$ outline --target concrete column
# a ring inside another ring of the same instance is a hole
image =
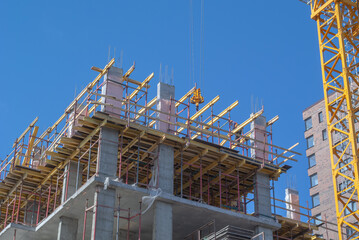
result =
[[[105,127],[102,127],[100,131],[100,139],[98,151],[97,166],[97,172],[99,176],[110,177],[116,177],[117,169],[118,150],[119,146],[119,132],[120,131]]]
[[[116,193],[115,189],[109,188],[105,189],[99,187],[95,193],[94,202],[95,205],[94,214],[92,225],[92,229],[91,240],[113,239],[114,217],[114,209],[115,205]]]
[[[94,202],[95,206],[92,224],[92,229],[91,240],[106,239],[113,239],[114,215],[114,210],[116,197],[116,193],[115,189],[108,187],[104,190],[103,186],[98,186],[94,198]],[[118,131],[110,128],[102,127],[100,131],[100,138],[98,150],[97,168],[97,172],[99,177],[104,177],[115,178],[117,171],[117,164],[119,133]]]
[[[81,119],[83,119],[86,115],[85,105],[74,105],[74,107],[72,110],[72,111],[69,116],[69,125],[67,131],[67,136],[70,138],[74,136],[77,132],[77,130],[73,129],[77,126],[79,126],[78,120]],[[76,120],[75,117],[75,112],[76,114]]]
[[[158,147],[158,157],[154,163],[154,171],[153,173],[155,181],[164,193],[173,194],[174,161],[174,151],[173,147],[161,143]],[[157,240],[172,240],[173,227],[172,210],[172,204],[157,200],[154,204],[154,215],[152,235],[152,239]],[[175,114],[175,109],[174,102],[170,99],[174,99],[175,87],[161,82],[159,82],[157,90],[157,94],[158,100],[157,109],[163,112]],[[156,128],[161,131],[168,133],[173,133],[174,126],[169,123],[157,122]],[[157,118],[170,122],[175,122],[175,118],[163,113],[159,113]]]
[[[121,113],[122,102],[118,101],[123,99],[123,87],[121,84],[123,81],[123,69],[122,69],[112,66],[105,75],[104,78],[104,83],[102,89],[102,94],[109,96],[114,97],[117,99],[105,98],[101,98],[101,102],[107,105],[101,105],[101,111],[105,112],[111,115],[120,115]]]
[[[77,239],[78,223],[78,219],[61,216],[60,219],[60,223],[59,223],[57,240],[75,240]]]
[[[172,218],[172,208],[171,204],[159,201],[156,201],[154,205],[154,217],[153,226],[152,239],[155,240],[171,240],[172,238],[173,227]]]
[[[270,180],[268,175],[266,174],[257,172],[255,176],[254,202],[255,206],[255,212],[256,216],[260,218],[264,218],[273,220],[272,218],[271,205],[270,184]],[[264,232],[265,238],[263,239],[268,240],[274,239],[273,238],[273,230],[259,226],[256,226],[255,232],[258,234],[262,232]]]
[[[64,176],[62,191],[61,203],[65,202],[65,201],[73,195],[82,184],[82,172],[83,168],[82,164],[78,165],[78,163],[70,161],[70,162],[66,167],[65,165],[65,170],[66,174]]]
[[[169,114],[174,115],[175,115],[175,102],[170,100],[175,98],[175,87],[172,85],[167,84],[162,82],[160,82],[157,86],[157,100],[158,98],[157,106],[157,110],[158,110],[165,113],[157,113],[157,118],[160,120],[166,121],[166,122],[158,121],[156,124],[156,129],[168,133],[172,133],[172,135],[175,128],[175,127],[167,122],[175,122],[175,117],[170,116]]]
[[[251,134],[251,138],[256,140],[258,141],[251,141],[251,146],[255,147],[251,149],[251,157],[259,160],[266,161],[268,160],[268,153],[265,152],[266,151],[268,152],[268,145],[263,144],[267,142],[266,127],[266,118],[263,116],[258,116],[251,124],[251,129],[252,133]]]
[[[259,226],[256,226],[255,229],[255,235],[262,233],[264,233],[253,240],[273,240],[273,231],[270,229]]]
[[[287,218],[290,218],[295,220],[300,221],[300,214],[299,199],[299,195],[298,191],[291,188],[286,188],[285,191],[285,201],[289,203],[286,203],[287,213]],[[290,210],[292,211],[289,211]]]
[[[119,232],[119,239],[125,239],[127,240],[127,236],[128,231],[123,229],[122,228]],[[129,234],[129,238],[128,240],[138,240],[138,232],[131,232],[130,230]]]
[[[154,162],[154,171],[153,175],[157,185],[161,188],[163,192],[173,194],[173,188],[174,166],[174,151],[173,147],[163,144],[159,144],[158,149],[158,158]],[[175,91],[174,86],[170,85],[160,82],[157,88],[157,96],[158,98],[157,109],[163,112],[168,112],[175,113],[174,102],[172,107],[171,98],[174,99]],[[172,126],[166,123],[158,122],[157,129],[170,134]],[[164,119],[167,121],[174,122],[176,118],[172,118],[165,114],[160,113],[158,116],[159,119]]]
[[[154,186],[158,186],[164,192],[168,193],[173,194],[173,189],[174,167],[174,151],[173,147],[163,144],[159,144],[158,149],[158,158],[154,160],[153,179],[155,179],[153,183]]]

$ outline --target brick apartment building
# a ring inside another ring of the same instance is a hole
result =
[[[308,161],[308,176],[310,180],[310,191],[312,210],[312,216],[326,221],[330,223],[323,222],[319,220],[314,220],[314,223],[323,226],[317,233],[323,236],[324,239],[338,239],[338,236],[335,224],[337,224],[335,203],[331,165],[330,151],[329,147],[325,106],[324,100],[320,100],[307,108],[303,111],[303,117],[305,128],[304,136],[305,136],[307,147],[306,154]],[[346,180],[339,178],[338,191],[341,191],[349,187]],[[339,133],[333,136],[333,142],[338,142],[340,139]],[[351,235],[350,229],[343,229],[343,234]],[[356,205],[353,202],[352,209],[356,209]],[[349,195],[351,192],[350,190],[343,194]],[[325,228],[333,229],[331,230],[326,230]],[[341,170],[346,172],[346,169]],[[343,214],[350,214],[346,212]]]

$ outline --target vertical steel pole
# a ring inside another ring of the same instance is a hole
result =
[[[82,240],[85,240],[86,230],[87,215],[88,203],[88,199],[86,199],[85,209],[84,216],[84,222],[83,231]]]
[[[91,161],[92,143],[92,136],[90,140],[89,153],[88,159],[87,174],[86,178],[88,181],[90,172]]]
[[[117,209],[117,219],[116,234],[116,240],[119,240],[120,234],[120,196],[118,196],[118,201],[119,201]]]
[[[81,153],[81,149],[79,152],[79,157],[77,165],[77,169],[76,182],[76,186],[75,191],[79,190],[78,189],[79,182],[80,168],[80,163]],[[81,185],[82,183],[82,176],[81,177]],[[82,173],[80,174],[82,175]]]
[[[201,203],[203,201],[203,197],[202,184],[203,177],[202,176],[202,157],[200,157],[200,199]]]
[[[138,240],[141,240],[141,222],[142,218],[141,220],[142,216],[142,203],[140,200],[140,205],[139,220],[139,236]]]
[[[220,196],[220,209],[222,206],[222,191],[221,176],[221,168],[219,171],[219,188],[220,194],[219,192]]]
[[[41,204],[42,192],[42,188],[40,188],[40,191],[39,200],[37,213],[36,226],[38,224],[40,215],[40,208]]]
[[[127,240],[129,240],[130,226],[130,208],[128,208],[128,220],[127,235]]]
[[[122,129],[121,134],[120,148],[119,163],[119,177],[118,175],[119,180],[120,180],[122,176],[121,177],[122,167],[122,158],[123,142],[123,133],[124,133]]]
[[[18,220],[20,208],[21,199],[22,195],[23,184],[22,182],[21,186],[19,198],[18,205],[17,214],[16,219],[16,223],[18,223]]]
[[[181,191],[180,195],[181,193],[181,198],[183,198],[183,150],[181,147],[181,184],[180,182],[181,186]]]
[[[11,224],[13,221],[13,220],[15,212],[16,203],[17,197],[17,191],[16,189],[15,196],[15,197],[13,201],[13,207],[11,219]]]

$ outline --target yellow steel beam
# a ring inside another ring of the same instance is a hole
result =
[[[228,154],[224,154],[217,160],[219,161],[215,161],[210,164],[202,170],[202,177],[204,174],[208,174],[206,173],[211,170],[217,166],[229,157],[229,155]],[[201,172],[199,172],[193,176],[193,181],[196,181],[201,176]],[[190,186],[190,182],[183,183],[182,190],[184,190]],[[180,188],[178,188],[177,191],[178,194],[180,192]]]
[[[131,99],[138,94],[139,91],[146,86],[153,77],[154,75],[154,73],[152,73],[141,83],[142,84],[138,86],[130,95],[130,96],[127,97],[127,100]]]
[[[36,146],[40,141],[40,139],[43,139],[47,133],[51,132],[66,118],[68,113],[73,107],[76,103],[78,103],[81,98],[90,90],[96,85],[103,76],[114,63],[115,61],[114,57],[104,68],[102,72],[98,74],[98,76],[82,90],[78,96],[74,99],[66,109],[64,114],[49,128],[44,132],[43,133],[35,143],[34,145]]]
[[[29,164],[32,151],[33,147],[36,137],[39,127],[38,126],[34,126],[33,133],[32,131],[31,137],[29,141],[27,150],[25,154],[25,158],[23,164],[24,166],[28,166],[28,164]]]
[[[126,81],[127,81],[133,84],[137,85],[141,85],[142,83],[142,82],[126,77],[124,77],[123,80]],[[90,68],[95,71],[96,71],[101,73],[103,70],[103,69],[96,67],[94,67],[94,66]],[[150,88],[150,85],[146,85],[145,88]],[[124,75],[128,75],[130,74],[129,72]],[[131,67],[130,70],[132,70],[131,73],[134,69],[134,68],[132,69]]]
[[[132,66],[131,66],[129,70],[128,68],[128,71],[124,74],[123,78],[125,78],[125,79],[129,77],[134,70],[135,68],[135,61]]]
[[[201,151],[201,153],[195,156],[190,160],[183,165],[182,168],[177,169],[175,172],[176,174],[180,174],[182,170],[183,171],[186,170],[188,168],[193,164],[198,161],[201,157],[205,156],[208,152],[208,149],[205,149]]]
[[[212,125],[216,122],[222,117],[238,105],[238,100],[236,101],[228,107],[215,117],[211,120],[207,122],[207,125]],[[201,134],[197,133],[191,137],[192,140],[196,138]],[[205,129],[206,129],[210,128],[207,126],[202,127]]]
[[[195,88],[194,86],[192,89],[187,92],[184,96],[179,99],[181,100],[179,100],[175,103],[175,107],[181,106],[180,105],[181,103],[185,101],[188,97],[190,97],[193,92],[194,92]],[[156,121],[154,120],[149,123],[149,127],[152,127],[155,123]]]
[[[262,108],[261,110],[252,115],[252,116],[232,130],[231,133],[234,134],[241,130],[242,129],[258,117],[263,114],[264,110]],[[223,141],[219,144],[222,146],[228,141],[226,140],[221,140]]]
[[[164,143],[162,142],[166,140],[166,136],[164,134],[161,138],[156,141],[156,143],[155,143],[141,156],[139,161],[142,162],[149,154],[149,152],[151,152],[155,150],[159,144]],[[133,161],[133,162],[130,163],[128,167],[121,172],[121,176],[122,176],[127,172],[125,171],[129,171],[138,163]],[[146,177],[139,182],[143,183],[146,182],[146,178],[148,177]],[[153,175],[150,173],[151,174],[150,177]]]
[[[269,126],[275,123],[279,118],[278,114],[277,116],[274,117],[268,121],[266,125]]]
[[[186,93],[182,98],[177,101],[179,102],[176,102],[175,107],[177,107],[182,103],[189,97],[193,94],[192,93],[197,89],[194,87]]]
[[[213,105],[221,98],[218,96],[217,96],[213,99],[198,111],[190,117],[190,120],[194,120],[198,118],[201,115]],[[177,130],[179,132],[180,132],[184,130],[186,128],[182,127]],[[187,125],[187,122],[186,123]]]
[[[244,134],[242,138],[238,141],[238,143],[232,145],[231,148],[232,149],[234,149],[239,145],[246,141],[250,136],[251,132],[247,132],[249,133]],[[269,126],[273,124],[279,119],[279,116],[278,115],[276,116],[267,122],[266,125]]]
[[[141,108],[138,112],[140,114],[136,115],[135,120],[136,120],[142,116],[140,115],[145,113],[144,112],[148,109],[146,108],[151,108],[152,106],[156,104],[157,100],[157,97],[154,97],[152,100],[147,103],[146,107]]]
[[[38,117],[36,117],[25,130],[17,139],[17,141],[18,141],[24,137],[31,128],[35,125],[38,120]],[[13,145],[13,149],[15,146],[15,142]]]

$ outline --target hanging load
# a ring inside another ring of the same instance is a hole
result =
[[[199,108],[199,104],[200,104],[204,102],[204,99],[202,95],[201,96],[201,92],[200,88],[197,88],[193,93],[192,97],[191,98],[191,103],[196,105],[196,110],[197,112]]]

